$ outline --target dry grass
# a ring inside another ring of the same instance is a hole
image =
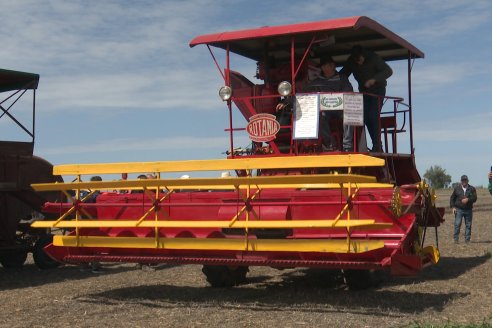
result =
[[[15,271],[0,270],[0,298],[2,305],[0,316],[0,327],[19,327],[33,326],[40,327],[62,326],[81,327],[203,327],[313,327],[459,327],[488,327],[492,325],[492,282],[491,278],[492,226],[492,197],[484,190],[479,190],[479,200],[476,207],[473,225],[472,244],[452,244],[452,217],[447,213],[445,223],[440,230],[440,247],[442,258],[439,265],[426,269],[418,278],[392,278],[376,289],[361,291],[348,291],[341,283],[339,277],[321,272],[298,269],[280,271],[268,268],[250,268],[250,283],[233,289],[214,289],[207,286],[199,266],[160,266],[154,272],[144,272],[128,264],[108,264],[104,274],[80,272],[78,267],[66,266],[50,271],[40,271],[30,262],[21,270]],[[438,204],[447,207],[450,191],[440,191]]]

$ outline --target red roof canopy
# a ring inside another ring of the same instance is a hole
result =
[[[230,51],[255,60],[260,60],[265,54],[265,50],[276,59],[289,59],[291,37],[295,38],[296,51],[303,52],[314,36],[316,41],[313,50],[320,54],[328,53],[334,57],[337,62],[345,60],[353,46],[357,44],[377,53],[385,60],[392,60],[407,59],[410,53],[413,58],[424,58],[424,53],[402,38],[370,18],[362,16],[320,21],[279,26],[269,26],[251,29],[210,34],[196,37],[190,42],[190,47],[201,44],[205,44],[225,49],[229,45]]]

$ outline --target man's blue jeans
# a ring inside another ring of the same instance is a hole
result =
[[[454,232],[454,240],[456,243],[459,239],[460,230],[462,222],[463,217],[464,218],[465,224],[465,242],[469,242],[471,238],[472,216],[472,211],[471,209],[467,210],[463,209],[456,209],[455,219]]]

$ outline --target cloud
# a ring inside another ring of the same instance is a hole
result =
[[[103,140],[89,144],[73,144],[60,147],[54,147],[38,148],[37,153],[44,155],[76,154],[93,153],[122,152],[128,153],[153,150],[164,151],[186,151],[200,149],[226,149],[229,144],[229,137],[204,137],[182,136],[168,138],[143,138],[139,139],[131,138],[123,138]],[[236,145],[246,145],[250,143],[248,137],[239,137],[234,139]]]
[[[62,76],[46,79],[41,87],[43,91],[39,97],[39,102],[50,106],[43,106],[44,110],[53,111],[70,109],[97,110],[104,108],[108,110],[137,109],[157,109],[161,110],[183,108],[187,110],[210,110],[217,107],[217,98],[210,96],[216,94],[221,82],[216,73],[211,70],[198,69],[194,71],[176,69],[168,74],[154,75],[148,72],[139,74],[126,72],[111,74],[81,74],[74,76]],[[196,76],[204,77],[198,80]]]
[[[431,141],[436,142],[458,142],[467,143],[471,142],[470,146],[474,145],[478,142],[492,142],[492,130],[490,127],[490,123],[492,120],[492,112],[486,112],[472,115],[465,113],[464,116],[460,115],[449,118],[442,118],[438,121],[427,121],[421,122],[415,129],[415,140],[418,140],[427,142]]]
[[[464,32],[480,28],[481,26],[488,25],[492,16],[490,9],[490,3],[478,1],[473,3],[451,2],[447,6],[440,1],[439,5],[445,5],[441,9],[437,8],[437,3],[432,2],[430,7],[432,13],[439,9],[445,15],[434,16],[434,19],[425,25],[421,25],[418,30],[412,30],[411,34],[417,39],[438,40],[447,39],[448,36],[454,36],[459,35]]]
[[[419,151],[433,151],[417,159],[429,158],[430,164],[440,153],[453,152],[448,143],[461,140],[469,143],[470,152],[481,153],[481,149],[472,147],[478,142],[482,145],[491,139],[487,123],[492,117],[488,114],[470,115],[471,111],[484,108],[488,103],[485,94],[491,87],[488,77],[492,72],[486,57],[490,36],[484,34],[492,13],[490,1],[430,0],[425,2],[382,0],[376,4],[363,0],[339,2],[315,0],[302,4],[285,2],[281,7],[276,2],[239,0],[232,5],[226,0],[164,1],[132,1],[110,0],[104,1],[25,0],[2,2],[2,43],[0,59],[4,68],[35,72],[41,75],[38,97],[38,132],[42,133],[37,139],[36,152],[64,161],[71,157],[90,162],[102,158],[110,161],[115,158],[133,158],[133,152],[138,159],[146,151],[153,156],[161,156],[160,150],[167,151],[166,156],[196,156],[195,148],[205,149],[200,155],[220,152],[229,145],[227,137],[200,137],[194,134],[194,125],[211,129],[210,117],[217,114],[214,109],[224,110],[216,95],[222,80],[205,46],[189,49],[188,42],[197,35],[267,25],[278,25],[361,15],[367,15],[426,51],[427,59],[414,62],[413,89],[417,94],[413,103],[447,102],[449,107],[433,108],[429,116],[440,117],[438,122],[415,122],[422,113],[418,107],[414,117],[416,141],[424,146]],[[128,123],[116,134],[110,120],[111,114],[140,109],[147,110],[143,115],[160,127],[151,129],[149,125]],[[389,81],[388,95],[406,95],[406,64],[391,62],[390,66],[398,68]],[[455,98],[473,94],[477,95],[464,117],[449,117],[449,111],[457,111]],[[254,65],[234,58],[232,64],[249,78],[254,74]],[[200,122],[191,122],[197,111],[209,111],[214,115],[200,116]],[[106,114],[105,120],[99,121],[93,117],[102,112]],[[152,138],[152,134],[161,135],[172,134],[171,138]],[[129,140],[127,129],[140,138]],[[216,55],[223,67],[224,57],[217,51]],[[96,133],[87,133],[87,127],[100,130]],[[456,133],[456,127],[473,133]],[[165,114],[153,113],[148,110],[164,110]],[[62,141],[72,144],[56,147]],[[189,128],[179,128],[180,122]],[[249,144],[247,139],[238,144]],[[433,150],[434,144],[442,148]],[[96,128],[91,122],[100,123]]]
[[[4,32],[3,46],[0,50],[0,59],[6,68],[35,72],[41,75],[39,100],[48,104],[44,110],[90,109],[103,107],[116,110],[123,108],[177,108],[196,109],[196,99],[201,99],[201,110],[213,108],[211,96],[221,84],[216,70],[212,63],[198,66],[198,59],[204,61],[203,52],[190,50],[187,43],[201,26],[207,23],[208,12],[212,14],[216,11],[209,0],[191,2],[173,1],[160,2],[130,3],[115,1],[93,2],[89,4],[83,1],[51,1],[47,4],[34,1],[10,2],[2,6],[2,10],[10,15],[3,15],[0,31]]]
[[[473,64],[462,62],[457,63],[441,64],[436,64],[426,65],[428,64],[417,65],[416,68],[412,74],[414,82],[413,85],[416,90],[425,90],[430,92],[434,92],[437,90],[444,90],[447,85],[463,81],[467,78],[476,75],[475,69],[472,68]]]

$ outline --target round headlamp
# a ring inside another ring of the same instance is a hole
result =
[[[278,93],[282,96],[287,96],[291,94],[292,90],[292,86],[289,82],[285,81],[284,81],[280,83],[279,82],[278,89]]]
[[[222,86],[219,90],[219,94],[220,98],[224,101],[226,101],[230,99],[232,95],[232,89],[228,86]]]

